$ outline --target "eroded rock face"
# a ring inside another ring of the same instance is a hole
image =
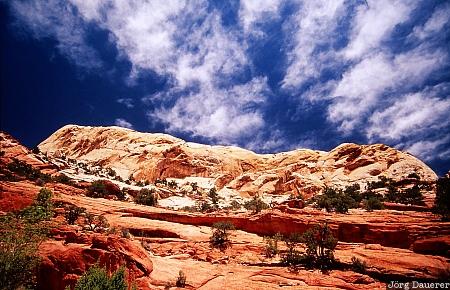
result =
[[[38,289],[49,289],[62,290],[70,284],[72,288],[80,276],[91,266],[97,263],[112,272],[116,271],[121,266],[125,266],[129,276],[133,278],[140,285],[140,289],[149,289],[148,284],[148,277],[153,270],[153,265],[147,252],[133,241],[113,235],[106,236],[101,234],[94,234],[78,233],[75,226],[66,226],[68,227],[56,229],[54,233],[56,240],[49,240],[45,242],[40,246],[39,250],[42,260],[38,275]]]
[[[423,181],[433,181],[438,177],[428,166],[413,156],[382,144],[366,145],[342,144],[329,152],[303,149],[273,154],[259,154],[240,148],[229,146],[213,146],[190,143],[169,135],[144,133],[117,127],[89,127],[68,125],[55,132],[38,146],[41,151],[51,156],[64,156],[75,159],[90,162],[113,168],[124,178],[131,175],[137,180],[146,180],[153,181],[164,178],[182,178],[192,176],[214,178],[217,188],[226,187],[237,190],[244,195],[265,194],[282,194],[301,193],[307,197],[316,193],[326,186],[341,186],[375,180],[381,175],[398,180],[413,172],[417,173]]]

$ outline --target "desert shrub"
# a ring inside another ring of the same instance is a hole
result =
[[[219,196],[215,188],[211,188],[209,191],[208,196],[211,200],[211,201],[215,207],[217,207],[219,199]]]
[[[125,197],[125,193],[115,184],[110,181],[106,180],[96,180],[91,183],[86,192],[86,196],[96,198],[104,198],[109,195],[113,195],[117,197],[119,200],[123,200]]]
[[[122,228],[121,230],[121,234],[122,238],[130,239],[131,237],[129,230],[126,228]]]
[[[231,242],[229,238],[230,234],[230,231],[235,229],[233,224],[229,222],[220,222],[213,224],[212,228],[213,230],[212,235],[210,238],[210,245],[212,248],[216,248],[224,252],[227,248],[231,247]]]
[[[424,198],[420,188],[418,185],[414,185],[413,187],[402,190],[397,190],[394,186],[390,185],[389,187],[388,185],[388,192],[386,195],[386,200],[397,203],[405,204],[422,205],[424,204],[423,199]]]
[[[176,181],[174,180],[172,180],[168,182],[168,186],[173,189],[178,187],[178,185]]]
[[[109,224],[106,218],[102,215],[97,216],[91,213],[85,213],[85,221],[88,229],[92,231],[98,232],[102,232],[103,231],[109,227]]]
[[[105,268],[103,268],[97,265],[94,265],[87,270],[79,279],[76,284],[74,289],[77,290],[128,290],[129,288],[128,284],[126,280],[125,272],[125,268],[121,267],[115,272],[110,276],[108,274]]]
[[[85,212],[85,208],[79,207],[74,205],[70,205],[65,208],[65,212],[64,216],[68,224],[71,225],[75,224],[75,223],[81,214]]]
[[[302,239],[302,238],[301,234],[297,233],[292,233],[289,237],[284,237],[284,241],[286,245],[287,249],[287,250],[281,257],[281,263],[287,266],[295,269],[297,267],[305,262],[305,257],[297,248],[300,243],[301,243]]]
[[[136,186],[143,187],[144,186],[144,182],[140,180],[136,182]]]
[[[265,209],[269,208],[269,204],[268,206],[258,195],[254,195],[252,199],[250,201],[246,201],[244,204],[244,208],[248,210],[253,210],[251,211],[255,214],[260,212]]]
[[[349,197],[354,200],[355,204],[353,204],[353,207],[357,207],[357,203],[358,205],[362,200],[362,198],[360,190],[360,185],[356,183],[349,186],[347,186],[344,190],[344,194],[345,194]]]
[[[382,176],[380,176],[377,181],[368,182],[366,188],[369,190],[371,190],[379,188],[385,188],[389,186],[391,184],[393,184],[393,180],[389,178]]]
[[[114,177],[112,178],[116,177],[117,174],[116,173],[112,168],[107,168],[106,170],[108,175],[111,177]]]
[[[198,206],[198,210],[201,212],[209,212],[214,211],[214,209],[209,202],[205,201],[201,202]]]
[[[36,281],[36,269],[40,263],[40,258],[38,255],[38,249],[41,242],[45,240],[47,231],[45,224],[41,223],[31,223],[28,221],[9,214],[10,215],[0,216],[0,289],[32,289]]]
[[[359,202],[361,198],[356,186],[351,186],[353,187],[349,187],[344,191],[340,189],[335,189],[330,187],[326,187],[322,194],[315,197],[314,200],[317,208],[325,208],[328,212],[333,211],[340,213],[347,213],[349,208],[353,208],[358,207]]]
[[[198,186],[197,182],[193,182],[190,184],[193,192],[199,191],[198,190]]]
[[[380,210],[384,208],[382,201],[377,197],[373,196],[371,197],[370,197],[364,201],[364,206],[367,211]]]
[[[278,242],[283,239],[282,238],[281,234],[277,233],[279,234],[277,234],[273,236],[264,237],[264,241],[266,242],[265,251],[264,253],[266,257],[271,258],[279,254]]]
[[[74,183],[74,182],[71,178],[64,174],[59,174],[59,175],[52,177],[53,182],[65,184],[69,185],[73,185]]]
[[[436,214],[440,215],[443,220],[449,220],[450,218],[450,177],[448,176],[446,177],[442,177],[437,180],[436,185],[436,195],[435,202],[433,208],[433,212]]]
[[[231,200],[230,207],[233,210],[237,210],[241,209],[242,205],[237,200],[233,200],[232,202]]]
[[[363,274],[366,273],[367,265],[368,264],[364,261],[361,261],[361,260],[353,256],[351,259],[351,267],[353,271],[359,273]]]
[[[176,287],[184,288],[186,285],[186,276],[182,270],[180,270],[177,279],[176,283]]]
[[[47,174],[42,173],[41,171],[37,169],[23,161],[13,158],[11,162],[7,164],[7,169],[12,172],[17,174],[18,175],[23,176],[28,179],[33,181],[39,178],[40,179],[45,183],[51,181],[51,176]]]
[[[155,185],[160,184],[167,186],[168,184],[166,179],[156,179],[155,181]]]
[[[305,244],[307,248],[305,258],[306,256],[307,266],[310,266],[324,270],[332,267],[335,261],[334,256],[334,250],[337,244],[337,239],[333,235],[331,230],[326,223],[323,225],[317,225],[305,232],[302,236],[302,240]]]
[[[52,196],[52,191],[46,188],[42,188],[38,193],[33,203],[29,206],[22,210],[19,215],[30,222],[39,222],[43,220],[48,220],[54,216],[53,208],[53,204],[51,200]]]
[[[153,206],[157,205],[157,197],[153,189],[148,190],[150,189],[142,188],[137,195],[134,199],[134,200],[136,203],[145,205],[149,206]]]

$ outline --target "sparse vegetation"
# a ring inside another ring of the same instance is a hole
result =
[[[59,175],[52,177],[53,182],[60,183],[68,185],[74,185],[74,181],[66,175],[64,174],[59,174]]]
[[[129,286],[126,280],[125,270],[124,266],[120,268],[110,276],[108,274],[106,269],[101,267],[96,264],[88,269],[79,279],[76,284],[74,290],[128,290]]]
[[[119,200],[124,200],[125,198],[125,194],[118,186],[107,180],[97,180],[92,182],[90,186],[88,187],[86,192],[86,196],[96,198],[104,198],[110,195],[116,196]]]
[[[85,213],[85,219],[88,230],[96,232],[102,232],[109,227],[109,224],[106,218],[102,215],[97,216],[91,213]]]
[[[314,198],[315,203],[317,208],[325,208],[328,212],[333,211],[340,213],[347,213],[349,208],[353,208],[358,207],[359,203],[361,200],[358,187],[352,186],[345,189],[345,190],[330,188],[332,187],[326,187],[322,194]]]
[[[7,169],[11,172],[12,172],[27,179],[34,181],[39,178],[40,179],[45,183],[51,181],[51,176],[47,174],[42,173],[41,171],[37,169],[23,161],[13,158],[11,162],[7,165]]]
[[[36,269],[40,262],[40,258],[37,253],[39,245],[45,238],[45,229],[41,223],[31,223],[12,215],[0,216],[0,289],[32,289],[36,281]]]
[[[174,180],[172,180],[168,182],[168,186],[173,189],[177,188],[178,186],[177,182]]]
[[[277,233],[276,235],[272,236],[264,237],[264,241],[266,242],[265,251],[264,253],[266,257],[271,258],[279,254],[278,242],[282,240],[282,238],[283,238],[281,234]]]
[[[51,200],[52,196],[52,191],[46,188],[42,188],[37,195],[32,205],[28,206],[19,213],[20,217],[21,217],[32,223],[37,223],[44,220],[48,220],[54,216],[53,208],[53,204]]]
[[[331,230],[326,223],[325,225],[318,225],[307,231],[303,235],[302,239],[305,244],[307,248],[306,253],[306,260],[308,265],[317,268],[324,270],[332,267],[335,261],[334,256],[334,250],[337,244],[337,239],[333,235]]]
[[[176,287],[183,288],[186,286],[186,276],[182,270],[180,270],[177,279],[175,286],[176,284]]]
[[[447,177],[442,177],[437,180],[436,187],[436,196],[435,203],[433,208],[433,212],[436,214],[440,215],[442,219],[448,221],[450,218],[450,176],[445,176]]]
[[[365,274],[367,269],[367,264],[366,262],[359,259],[353,256],[351,259],[351,266],[352,270],[358,273]]]
[[[150,206],[156,206],[157,204],[157,198],[156,194],[153,189],[150,189],[142,188],[134,199],[136,203],[145,205]]]
[[[234,225],[232,223],[228,222],[219,222],[214,224],[213,225],[212,227],[213,231],[212,235],[210,238],[210,245],[212,248],[216,248],[222,251],[224,251],[232,245],[229,237],[230,235],[230,231],[235,229]]]
[[[209,190],[208,196],[211,200],[211,201],[214,206],[214,207],[218,207],[219,196],[215,188],[214,187]]]
[[[258,195],[254,195],[251,200],[244,203],[244,208],[246,208],[248,210],[253,210],[251,211],[255,214],[260,212],[265,209],[269,208],[269,205],[264,202]]]
[[[50,219],[53,215],[53,205],[51,201],[52,194],[50,190],[42,188],[36,197],[33,204],[16,214],[9,214],[0,216],[0,289],[28,289],[33,288],[36,281],[36,269],[41,261],[38,255],[38,248],[41,242],[45,240],[49,229],[46,220]]]
[[[81,214],[85,212],[85,208],[79,207],[74,205],[70,205],[65,208],[65,212],[64,216],[66,220],[69,225],[73,225],[77,221]]]
[[[334,250],[337,244],[337,240],[333,235],[331,230],[326,223],[323,225],[317,225],[307,231],[301,235],[297,233],[293,233],[288,237],[284,239],[287,247],[287,252],[282,257],[282,263],[290,267],[296,268],[301,265],[312,268],[317,268],[322,270],[326,270],[332,268],[335,262],[334,255]],[[296,248],[300,243],[304,243],[306,247],[306,252],[302,253]]]

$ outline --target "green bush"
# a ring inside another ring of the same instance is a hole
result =
[[[230,231],[235,229],[233,224],[229,222],[220,222],[213,224],[212,228],[213,230],[212,235],[210,238],[210,245],[212,248],[216,248],[224,252],[227,248],[231,247],[231,242],[229,238],[230,234]]]
[[[87,226],[89,230],[97,232],[101,232],[108,228],[110,226],[107,220],[103,215],[99,215],[99,216],[89,213],[85,213],[85,221]]]
[[[53,204],[51,200],[52,196],[52,191],[46,188],[42,188],[37,195],[33,203],[29,206],[22,210],[19,215],[30,222],[39,222],[43,220],[48,220],[54,216],[53,208]]]
[[[279,254],[278,242],[282,239],[281,233],[280,235],[279,233],[273,236],[264,237],[264,239],[266,243],[265,249],[265,253],[264,253],[266,257],[271,258]]]
[[[440,215],[443,220],[449,220],[450,218],[450,177],[442,177],[437,180],[436,187],[436,195],[435,202],[433,208],[433,212],[436,214]]]
[[[55,176],[52,178],[53,182],[65,184],[70,185],[74,185],[74,181],[66,175],[64,174],[60,174],[56,176]]]
[[[153,189],[151,190],[144,188],[143,189],[142,188],[134,199],[136,203],[145,205],[150,206],[156,206],[157,204],[157,197]]]
[[[79,279],[76,284],[74,290],[128,290],[129,288],[128,284],[126,280],[125,271],[124,267],[119,268],[116,272],[109,276],[105,268],[103,268],[97,265],[94,265],[87,270]]]
[[[333,235],[331,230],[326,223],[323,225],[317,225],[303,234],[302,240],[305,244],[307,248],[306,252],[306,256],[309,266],[322,269],[322,270],[331,268],[334,264],[334,250],[337,245],[337,239]]]
[[[71,225],[75,224],[75,223],[81,214],[85,212],[85,208],[79,207],[74,205],[70,205],[65,208],[65,212],[64,216],[68,224]]]
[[[116,196],[119,200],[123,200],[125,197],[125,193],[115,184],[108,180],[96,180],[91,183],[86,192],[86,196],[96,198],[104,198],[110,195]]]
[[[364,201],[364,206],[367,211],[380,210],[384,208],[382,201],[378,198],[373,196]]]
[[[302,235],[298,233],[292,233],[289,237],[284,237],[284,241],[286,245],[287,249],[287,251],[281,256],[282,260],[281,261],[283,265],[290,267],[294,269],[300,265],[305,263],[305,255],[302,254],[297,248],[300,243],[301,243],[302,239]]]
[[[38,249],[41,242],[45,240],[47,231],[45,224],[41,223],[32,223],[12,215],[0,216],[0,289],[32,289],[36,281],[36,269],[40,263],[40,258],[38,255]]]
[[[386,195],[386,199],[391,202],[399,203],[403,204],[424,205],[423,198],[424,198],[420,188],[418,185],[414,185],[413,187],[402,190],[398,190],[392,185],[388,187],[388,194]]]
[[[340,189],[335,189],[330,187],[326,187],[324,191],[321,195],[315,197],[314,200],[316,203],[316,207],[321,208],[325,208],[328,212],[333,211],[340,213],[347,213],[349,208],[354,208],[358,207],[361,197],[359,193],[359,186],[354,185],[350,187],[347,187],[344,191]]]
[[[182,270],[179,271],[179,276],[177,277],[176,286],[176,287],[183,288],[186,286],[186,276]]]
[[[246,201],[244,204],[244,208],[248,210],[253,210],[251,211],[255,214],[260,212],[265,209],[269,208],[269,207],[258,195],[254,195],[252,199],[250,201]]]
[[[23,161],[13,158],[11,162],[7,165],[7,169],[12,172],[18,174],[16,175],[24,176],[25,178],[33,181],[37,179],[41,179],[44,183],[52,181],[51,180],[51,176],[47,174],[42,173],[41,171],[37,169]]]
[[[218,206],[219,196],[215,188],[211,188],[209,191],[208,196],[211,200],[211,201],[216,208]]]

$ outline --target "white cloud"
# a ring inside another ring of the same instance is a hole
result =
[[[450,111],[450,99],[443,99],[436,97],[428,96],[426,91],[422,91],[414,94],[408,94],[399,98],[392,104],[383,110],[373,113],[369,120],[367,131],[368,137],[372,139],[393,140],[399,140],[404,137],[409,137],[413,139],[424,135],[424,133],[436,131],[450,126],[450,120],[448,115]]]
[[[133,125],[129,122],[122,118],[118,118],[116,119],[115,120],[115,125],[121,127],[131,129],[133,129]]]
[[[16,24],[21,25],[25,25],[32,33],[35,38],[40,39],[51,37],[57,40],[57,47],[60,53],[77,65],[86,69],[97,69],[101,67],[102,63],[99,58],[97,52],[90,46],[86,43],[85,27],[85,23],[79,19],[73,8],[69,3],[56,0],[50,0],[48,1],[11,1],[11,8],[18,21]]]
[[[380,49],[380,44],[393,30],[397,25],[404,22],[408,19],[411,12],[419,2],[417,1],[393,0],[374,0],[372,1],[368,1],[368,6],[364,5],[358,5],[357,12],[353,24],[352,32],[350,36],[351,41],[348,46],[344,49],[343,53],[346,58],[358,58],[362,57],[366,54]]]
[[[386,99],[386,95],[391,95],[394,91],[403,90],[423,84],[431,72],[444,66],[447,56],[445,52],[439,50],[432,51],[426,47],[420,46],[417,48],[395,56],[379,53],[371,56],[363,60],[345,72],[342,78],[336,85],[335,89],[331,94],[332,102],[328,110],[328,116],[329,120],[335,123],[340,123],[340,130],[346,133],[348,133],[355,129],[357,125],[361,124],[372,110],[381,106]]]
[[[278,13],[282,3],[281,0],[267,0],[263,1],[257,0],[240,0],[239,16],[240,20],[242,27],[243,25],[244,32],[249,33],[255,34],[261,36],[261,31],[255,26],[259,23],[267,22],[271,18],[275,18],[279,16]]]
[[[228,143],[238,142],[240,137],[250,136],[262,128],[264,124],[263,116],[258,110],[256,105],[265,101],[265,97],[268,89],[266,82],[266,78],[256,78],[249,82],[243,85],[236,85],[226,89],[218,89],[214,86],[204,87],[200,89],[199,93],[195,93],[185,96],[179,98],[173,107],[163,108],[149,114],[149,118],[158,120],[165,123],[169,132],[189,132],[195,135],[207,137],[217,141]]]
[[[413,31],[410,35],[410,37],[414,37],[418,39],[422,40],[441,31],[444,27],[450,20],[450,6],[448,2],[442,7],[438,6],[435,10],[431,16],[424,25],[414,27]]]
[[[404,147],[403,150],[407,151],[412,154],[422,159],[423,160],[428,161],[433,160],[437,158],[444,160],[450,159],[450,149],[444,150],[446,149],[442,147],[450,141],[450,139],[448,136],[441,139],[429,140],[420,141],[414,142]]]
[[[343,16],[344,8],[344,0],[322,0],[318,1],[305,1],[297,13],[285,26],[285,30],[288,38],[292,38],[292,48],[287,56],[288,60],[288,64],[282,84],[283,88],[290,89],[300,87],[307,79],[318,77],[321,71],[327,64],[333,56],[332,52],[328,51],[321,53],[316,52],[317,47],[330,42],[330,38],[338,23],[341,16]]]
[[[120,98],[116,100],[118,102],[116,103],[122,104],[128,108],[130,108],[128,109],[134,108],[134,103],[133,99],[129,98]]]

